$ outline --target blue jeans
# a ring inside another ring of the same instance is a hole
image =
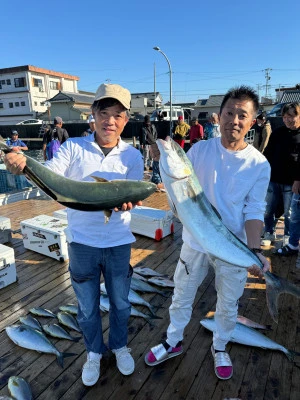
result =
[[[103,354],[107,349],[103,339],[101,316],[99,307],[100,303],[100,283],[101,271],[103,273],[106,288],[110,302],[109,321],[110,323],[109,344],[109,349],[118,349],[127,345],[127,338],[128,334],[127,327],[131,311],[131,305],[128,299],[132,273],[132,269],[129,263],[130,259],[131,245],[129,244],[108,248],[96,248],[72,242],[68,245],[70,261],[69,268],[72,285],[78,301],[78,313],[77,318],[79,325],[82,330],[87,351]]]
[[[153,161],[152,168],[152,177],[151,181],[156,184],[158,184],[162,182],[162,180],[160,174],[159,165],[159,161]]]
[[[289,243],[295,247],[299,245],[300,233],[300,195],[298,194],[293,194],[291,206],[291,213],[289,229],[290,232]]]
[[[290,211],[292,196],[292,185],[287,185],[271,182],[270,181],[266,197],[266,209],[264,217],[265,232],[274,233],[275,227],[277,220],[275,217],[276,212],[281,201],[283,202],[284,224],[284,235],[289,235],[289,228],[291,209]]]

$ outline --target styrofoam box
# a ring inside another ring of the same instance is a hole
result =
[[[0,244],[0,289],[5,287],[14,282],[16,282],[17,278],[16,271],[15,259],[14,254],[14,250],[11,248],[2,244]]]
[[[65,220],[67,220],[67,213],[66,209],[64,209],[60,210],[54,211],[52,215],[54,216],[52,217],[59,218]]]
[[[4,217],[0,217],[0,243],[6,243],[11,241],[11,223],[9,218]]]
[[[53,258],[62,261],[68,260],[68,248],[64,231],[67,226],[67,221],[47,215],[40,215],[31,219],[24,220],[20,222],[24,247],[26,248]]]
[[[159,241],[166,236],[172,234],[174,231],[173,214],[171,210],[167,211],[149,207],[140,206],[136,206],[131,212],[131,228],[132,232],[152,238]]]

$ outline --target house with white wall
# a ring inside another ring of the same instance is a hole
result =
[[[20,66],[0,69],[0,125],[12,125],[24,120],[34,118],[38,115],[47,111],[45,104],[46,100],[55,96],[58,92],[63,90],[69,92],[78,93],[77,84],[79,77],[63,73],[28,65],[24,66]]]

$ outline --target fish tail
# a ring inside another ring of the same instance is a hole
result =
[[[266,291],[267,303],[270,314],[274,321],[278,324],[278,297],[283,293],[288,293],[300,298],[300,288],[292,283],[283,278],[277,276],[269,272],[265,273],[266,285]]]
[[[287,352],[285,352],[286,355],[289,360],[290,361],[294,361],[295,357],[300,356],[300,353],[292,350],[287,350]]]
[[[74,353],[69,353],[63,352],[59,352],[57,355],[57,361],[59,365],[63,368],[63,364],[64,358],[74,356],[78,354]]]
[[[71,340],[75,342],[77,342],[82,338],[80,337],[75,337],[71,336]]]

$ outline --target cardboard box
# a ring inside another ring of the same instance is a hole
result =
[[[66,209],[64,209],[60,210],[54,211],[52,215],[54,216],[52,217],[59,218],[65,220],[67,220],[67,213]]]
[[[67,221],[57,218],[45,215],[40,215],[31,219],[24,220],[20,222],[24,247],[63,262],[69,258],[66,237],[64,231],[67,226]]]
[[[152,238],[159,241],[166,236],[172,234],[174,231],[173,214],[171,210],[167,211],[149,207],[140,206],[136,206],[131,212],[131,228],[132,232]]]
[[[11,223],[9,218],[4,217],[0,217],[0,242],[1,244],[6,243],[11,241]]]
[[[0,244],[0,289],[5,287],[12,283],[16,282],[17,278],[16,271],[15,259],[14,254],[14,250],[11,248],[2,244]]]

